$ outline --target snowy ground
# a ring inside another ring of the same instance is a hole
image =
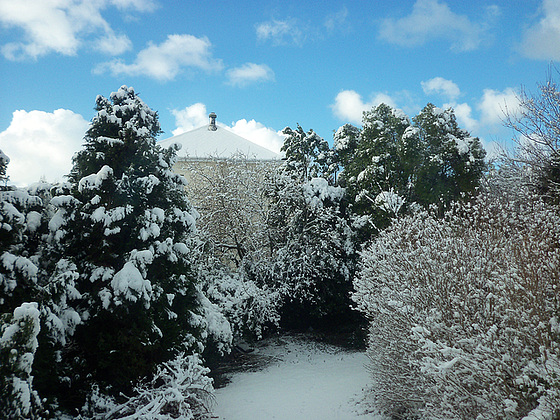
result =
[[[284,337],[269,342],[266,346],[260,347],[255,350],[256,357],[270,358],[270,363],[259,371],[234,373],[231,377],[231,382],[223,388],[216,390],[216,401],[214,412],[217,418],[224,420],[266,420],[270,419],[283,420],[320,420],[383,419],[370,413],[364,400],[364,394],[369,386],[369,376],[365,366],[367,358],[363,352],[348,352],[332,346],[294,337]]]

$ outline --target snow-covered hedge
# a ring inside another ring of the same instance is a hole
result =
[[[558,208],[548,206],[537,199],[524,197],[524,201],[506,200],[504,194],[483,194],[475,203],[458,207],[442,220],[424,212],[402,218],[381,234],[363,254],[363,267],[355,282],[354,300],[370,321],[368,353],[371,359],[371,370],[375,379],[372,395],[381,408],[397,418],[412,414],[420,418],[461,419],[509,419],[530,418],[551,419],[560,417],[560,215]]]

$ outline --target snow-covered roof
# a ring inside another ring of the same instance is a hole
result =
[[[182,145],[181,150],[177,153],[179,158],[203,159],[208,158],[221,158],[225,159],[233,157],[240,154],[250,159],[263,160],[277,160],[281,159],[280,155],[272,151],[254,143],[234,133],[228,129],[215,124],[215,113],[210,114],[210,124],[198,128],[172,137],[161,141],[158,144],[166,148],[174,143],[178,143]]]

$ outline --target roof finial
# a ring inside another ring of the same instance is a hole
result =
[[[208,128],[208,130],[212,131],[216,131],[217,130],[216,121],[217,115],[213,112],[209,114],[210,122]]]

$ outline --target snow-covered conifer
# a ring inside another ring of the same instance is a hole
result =
[[[80,406],[92,383],[97,383],[102,391],[114,394],[130,392],[137,379],[153,374],[155,365],[171,358],[180,351],[197,352],[202,350],[198,320],[199,305],[195,279],[191,269],[190,238],[194,231],[196,214],[184,194],[185,179],[171,171],[177,149],[163,149],[155,144],[160,130],[157,113],[149,108],[130,87],[123,86],[107,98],[98,95],[96,102],[96,114],[86,135],[83,149],[76,154],[68,182],[51,201],[56,210],[49,223],[51,251],[51,283],[69,284],[74,291],[67,302],[77,313],[62,351],[62,366],[71,370],[72,376],[58,385],[58,401],[67,408]]]
[[[283,145],[281,149],[286,154],[285,168],[289,174],[300,182],[306,182],[315,177],[321,176],[328,178],[330,174],[328,173],[331,166],[332,155],[327,142],[311,129],[306,133],[298,123],[296,130],[287,127],[282,131],[286,137]]]
[[[10,419],[22,418],[29,419],[36,419],[41,418],[42,403],[33,385],[32,367],[36,350],[38,345],[37,336],[40,330],[39,311],[36,303],[24,303],[13,310],[13,314],[5,314],[1,317],[0,330],[0,408],[3,418]]]
[[[45,225],[44,202],[32,188],[28,189],[18,188],[11,186],[0,186],[0,313],[9,313],[26,301],[35,300],[37,292],[37,277],[39,269],[39,254],[41,246],[41,240]],[[0,168],[4,167],[10,160],[0,150]]]
[[[347,189],[350,210],[366,239],[388,225],[395,215],[394,210],[404,214],[419,204],[425,208],[436,204],[443,212],[452,202],[476,191],[485,166],[484,159],[485,153],[478,139],[459,127],[452,109],[442,110],[429,103],[412,121],[401,110],[396,110],[384,103],[369,111],[364,113],[362,130],[346,124],[335,133],[336,154],[343,169],[339,177],[339,183]],[[391,196],[391,203],[386,202]]]
[[[282,298],[281,310],[281,324],[292,328],[323,327],[329,325],[351,323],[357,320],[352,316],[349,297],[356,258],[354,231],[347,222],[344,187],[333,186],[328,161],[334,155],[324,148],[322,141],[312,130],[307,133],[298,125],[297,131],[283,130],[288,136],[285,143],[286,161],[272,186],[269,196],[272,203],[268,224],[272,254],[268,265],[254,263],[250,270],[260,282],[271,285],[279,291]]]
[[[355,264],[354,232],[347,223],[344,211],[344,189],[340,187],[330,186],[325,178],[313,178],[306,183],[293,185],[289,179],[283,189],[279,191],[271,221],[275,227],[276,248],[270,273],[273,282],[281,291],[284,298],[281,312],[283,325],[299,328],[332,326],[352,322],[349,296]]]
[[[435,204],[442,210],[447,209],[452,202],[460,199],[464,195],[472,195],[480,184],[480,180],[486,167],[484,160],[486,155],[479,139],[471,136],[468,132],[458,126],[453,109],[441,109],[429,103],[413,120],[420,142],[422,153],[422,162],[416,174],[416,184],[414,190],[414,201],[424,206]]]

